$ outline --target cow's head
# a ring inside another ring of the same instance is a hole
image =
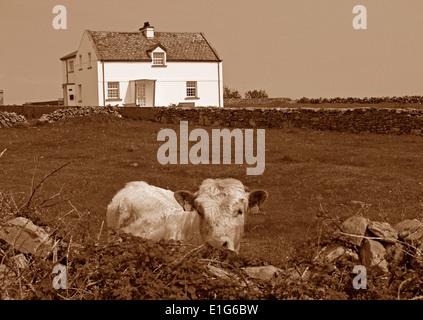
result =
[[[267,192],[263,190],[247,191],[243,184],[239,181],[235,179],[206,179],[200,186],[197,192],[193,193],[184,190],[175,192],[174,196],[177,201],[186,211],[195,210],[200,217],[200,231],[203,242],[207,242],[215,246],[219,246],[227,248],[236,252],[239,252],[241,240],[244,230],[246,215],[250,209],[255,206],[261,206],[268,196]]]

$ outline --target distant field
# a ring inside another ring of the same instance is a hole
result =
[[[129,181],[143,180],[160,187],[173,189],[193,189],[204,179],[210,177],[235,177],[252,189],[261,188],[268,190],[269,198],[264,207],[262,215],[252,215],[247,219],[246,231],[240,255],[255,257],[283,266],[295,253],[296,245],[311,237],[317,237],[321,226],[314,215],[321,207],[332,217],[345,218],[353,214],[361,214],[372,219],[394,223],[407,218],[423,218],[423,138],[414,136],[354,134],[293,129],[289,130],[275,129],[266,129],[266,168],[264,174],[259,176],[246,176],[246,165],[160,165],[157,160],[157,149],[163,143],[156,141],[158,131],[165,126],[178,131],[179,126],[101,116],[63,120],[56,123],[28,128],[0,129],[0,153],[7,148],[0,160],[0,190],[10,193],[20,202],[28,196],[35,169],[34,183],[38,182],[46,175],[69,161],[74,161],[45,182],[42,192],[53,195],[62,189],[61,193],[68,196],[73,205],[81,212],[90,212],[92,231],[97,233],[105,216],[106,208],[115,193]],[[360,201],[369,205],[363,208],[354,201]]]

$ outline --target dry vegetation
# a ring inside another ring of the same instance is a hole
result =
[[[61,257],[64,263],[71,262],[71,270],[75,272],[72,285],[75,290],[60,295],[51,288],[51,277],[46,270],[52,270],[47,261],[32,261],[30,272],[22,277],[38,285],[37,289],[26,288],[17,291],[17,298],[122,299],[192,298],[197,299],[221,298],[300,299],[313,298],[334,299],[368,298],[372,299],[397,297],[386,291],[368,290],[366,294],[354,292],[351,288],[352,267],[348,261],[339,261],[340,273],[329,276],[323,272],[321,277],[306,280],[286,278],[270,287],[265,284],[258,284],[260,291],[237,291],[223,282],[214,282],[207,287],[218,294],[213,296],[206,294],[204,277],[197,276],[203,265],[195,263],[199,258],[233,270],[240,266],[270,263],[284,269],[295,267],[302,271],[320,246],[327,241],[327,225],[315,215],[322,210],[334,220],[342,220],[354,214],[394,224],[407,218],[423,219],[423,172],[421,168],[423,158],[422,137],[409,136],[363,135],[305,130],[266,130],[266,170],[262,176],[245,176],[245,165],[160,165],[155,156],[160,143],[156,141],[157,133],[165,125],[104,116],[62,120],[57,123],[31,127],[0,130],[0,219],[5,219],[12,213],[30,217],[36,224],[48,226],[63,243]],[[170,275],[169,264],[186,255],[189,249],[168,242],[154,245],[147,241],[127,239],[119,246],[105,244],[104,220],[107,205],[113,196],[128,181],[143,180],[163,188],[176,189],[192,189],[207,177],[235,177],[251,188],[264,188],[270,193],[262,214],[249,216],[239,258],[205,248],[191,255]],[[376,288],[384,287],[375,277],[369,281]],[[146,266],[152,272],[141,274],[138,268]],[[364,207],[357,206],[357,200],[370,205]],[[165,126],[178,132],[178,125]],[[128,292],[118,289],[129,286]],[[132,283],[133,279],[140,279],[138,283]],[[70,249],[72,257],[68,262]]]

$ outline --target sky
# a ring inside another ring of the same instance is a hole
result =
[[[423,0],[417,0],[180,0],[163,0],[159,1],[127,0],[0,0],[0,87],[4,92],[4,104],[19,104],[36,101],[55,100],[62,97],[60,57],[77,50],[84,30],[125,31],[137,31],[148,20],[156,31],[203,32],[223,61],[223,77],[224,85],[237,90],[243,95],[247,90],[265,90],[270,97],[288,97],[294,99],[305,97],[366,97],[423,95]],[[357,5],[365,6],[367,13],[367,29],[353,29],[353,8]],[[56,15],[53,11],[55,5],[65,5],[67,14],[67,29],[55,30],[52,23]]]

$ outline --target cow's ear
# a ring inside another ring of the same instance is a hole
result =
[[[174,197],[176,200],[181,206],[185,211],[191,211],[194,207],[194,205],[195,195],[189,191],[181,190],[182,191],[178,191],[174,192]]]
[[[249,208],[251,208],[257,205],[259,207],[261,207],[263,203],[264,203],[268,196],[268,193],[264,190],[254,190],[256,191],[252,191],[249,195]]]

